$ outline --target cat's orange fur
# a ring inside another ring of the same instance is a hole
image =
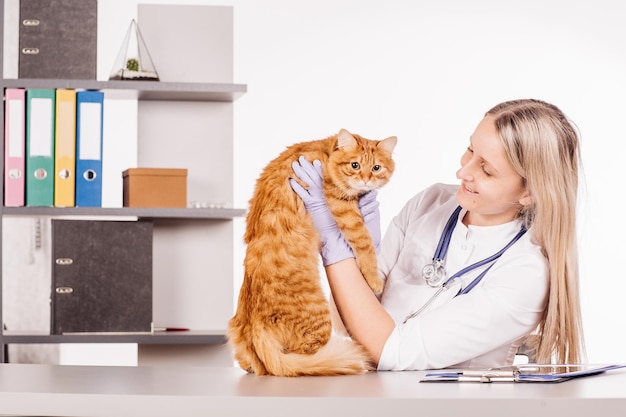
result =
[[[319,236],[301,200],[291,188],[288,178],[295,178],[291,165],[303,154],[310,162],[318,158],[323,164],[324,190],[328,205],[343,235],[351,245],[364,276],[374,292],[381,293],[383,284],[378,275],[375,250],[358,208],[358,196],[386,184],[394,170],[394,163],[391,156],[396,143],[395,136],[379,141],[366,139],[342,129],[338,134],[322,140],[299,143],[289,147],[267,165],[257,182],[247,215],[245,241],[247,248],[244,264],[245,273],[235,316],[229,322],[228,340],[241,367],[252,374],[284,376],[354,374],[361,373],[371,368],[368,356],[361,346],[347,338],[331,337],[332,328],[328,301],[320,285],[319,268]]]

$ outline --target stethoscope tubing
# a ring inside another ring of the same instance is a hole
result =
[[[454,297],[460,295],[469,293],[483,278],[501,256],[528,231],[523,225],[517,234],[501,250],[489,257],[468,266],[462,269],[446,279],[444,283],[440,285],[436,293],[430,298],[417,310],[409,315],[404,319],[403,323],[416,316],[426,309],[441,293],[449,288],[451,282],[473,270],[488,264],[490,265],[475,278],[464,288],[459,291]],[[458,221],[458,216],[462,208],[459,205],[454,211],[448,220],[438,243],[433,259],[432,265],[436,267],[443,264],[451,239],[452,234]]]
[[[509,243],[498,252],[491,256],[466,267],[462,269],[447,279],[443,285],[447,284],[453,280],[471,271],[487,264],[492,263],[484,271],[458,294],[465,294],[475,287],[495,263],[495,261],[501,257],[504,253],[526,233],[526,228],[522,226],[520,230]]]
[[[443,261],[446,255],[450,241],[458,219],[458,216],[462,208],[458,206],[449,218],[444,228],[444,232],[443,232],[433,257],[433,262],[439,261]]]

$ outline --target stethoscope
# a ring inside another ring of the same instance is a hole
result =
[[[479,283],[494,264],[497,259],[526,233],[527,229],[523,226],[510,242],[499,251],[493,255],[466,267],[457,272],[453,275],[446,279],[445,259],[452,235],[458,221],[458,217],[462,207],[458,206],[447,221],[431,262],[422,269],[423,277],[427,284],[434,288],[439,288],[437,292],[420,308],[406,317],[403,323],[416,316],[429,306],[439,294],[451,287],[451,282],[473,270],[488,264],[490,265],[483,271],[468,285],[459,291],[455,296],[468,293]]]

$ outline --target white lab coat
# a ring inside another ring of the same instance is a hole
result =
[[[483,367],[503,366],[511,364],[523,337],[536,328],[546,304],[548,289],[547,261],[538,246],[532,242],[532,232],[528,232],[502,255],[478,285],[467,294],[453,297],[455,291],[447,291],[438,296],[426,310],[404,323],[406,316],[421,307],[436,291],[424,282],[421,269],[431,261],[447,220],[457,206],[456,193],[458,186],[436,184],[411,199],[393,220],[384,237],[379,258],[379,269],[386,282],[380,301],[394,319],[397,325],[385,344],[377,370],[416,370],[474,366]],[[454,230],[445,261],[448,277],[466,266],[484,259],[500,251],[520,231],[521,223],[517,220],[501,225],[484,227],[472,226],[467,227],[459,220]],[[482,267],[467,273],[461,280],[464,288],[486,267]],[[462,210],[459,219],[467,212]]]

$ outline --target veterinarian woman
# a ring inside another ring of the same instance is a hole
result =
[[[343,321],[351,336],[365,347],[380,370],[418,370],[451,367],[491,367],[511,364],[520,345],[530,333],[539,334],[535,362],[577,363],[583,360],[583,342],[578,289],[578,269],[575,221],[579,164],[579,139],[574,127],[557,107],[541,101],[528,99],[501,103],[488,111],[471,136],[456,175],[461,185],[434,185],[413,197],[393,220],[381,243],[380,223],[375,191],[361,198],[360,205],[365,222],[376,244],[380,244],[379,271],[385,282],[383,293],[377,296],[371,291],[362,276],[350,248],[335,225],[321,192],[321,168],[302,159],[293,166],[295,174],[311,187],[307,190],[291,184],[303,201],[324,241],[323,260],[333,297]]]

